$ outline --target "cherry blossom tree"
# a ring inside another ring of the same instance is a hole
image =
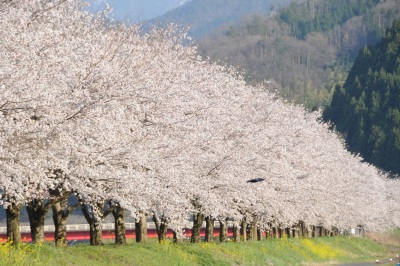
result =
[[[95,119],[101,119],[101,111],[106,112],[111,109],[111,100],[116,96],[109,89],[110,84],[117,85],[123,74],[123,68],[116,66],[125,63],[117,59],[117,52],[122,46],[122,40],[133,32],[133,26],[129,31],[120,31],[111,26],[100,30],[99,25],[103,26],[105,19],[99,15],[95,16],[81,11],[83,6],[80,1],[14,1],[2,2],[1,10],[5,17],[1,29],[11,34],[9,38],[1,45],[5,60],[2,60],[2,121],[5,126],[2,136],[4,178],[23,180],[23,196],[19,190],[11,191],[5,187],[3,197],[11,201],[18,197],[19,201],[14,203],[17,207],[23,202],[31,201],[30,216],[38,216],[36,227],[42,228],[44,216],[55,201],[54,196],[49,194],[50,190],[66,190],[70,192],[79,190],[80,195],[93,195],[93,193],[85,193],[85,184],[97,180],[100,174],[105,174],[96,164],[112,161],[116,164],[122,164],[117,157],[122,154],[121,147],[123,140],[118,140],[118,146],[112,151],[106,149],[114,144],[109,136],[114,136],[115,130],[92,129],[99,134],[88,137],[83,133],[86,129],[81,126],[83,122],[90,126],[104,126],[109,115],[100,122]],[[59,171],[70,178],[70,183],[63,182],[63,187],[57,186],[58,180],[51,178],[53,169]],[[99,146],[103,138],[108,140],[107,145]],[[135,130],[128,130],[130,137]],[[110,71],[114,67],[121,72]],[[107,136],[101,133],[108,134],[112,131],[113,135]],[[124,37],[116,33],[122,32]],[[94,137],[98,141],[93,144]],[[12,170],[10,164],[15,166]]]
[[[271,90],[269,83],[253,87],[246,85],[243,77],[234,69],[209,62],[198,57],[195,45],[183,45],[191,39],[173,25],[166,29],[155,29],[142,34],[138,26],[112,23],[105,12],[93,14],[84,11],[85,4],[77,0],[0,1],[0,33],[8,38],[0,39],[0,122],[0,181],[3,205],[7,210],[10,240],[18,241],[18,217],[21,206],[27,203],[34,242],[44,241],[43,224],[47,211],[54,205],[60,233],[55,242],[64,244],[66,219],[73,208],[65,203],[69,195],[76,195],[91,229],[91,245],[101,245],[101,220],[111,212],[116,219],[117,243],[124,243],[123,210],[127,209],[142,225],[146,215],[151,215],[157,226],[160,242],[165,236],[166,228],[170,227],[181,236],[190,216],[194,217],[192,242],[200,242],[199,229],[204,219],[221,221],[221,241],[225,241],[227,221],[233,220],[237,240],[239,227],[250,225],[252,239],[257,239],[257,227],[269,231],[271,227],[292,228],[301,223],[316,228],[347,228],[361,225],[368,230],[376,230],[399,225],[392,217],[397,211],[393,187],[398,188],[398,182],[388,181],[385,174],[346,151],[343,141],[320,120],[318,113],[308,113],[301,107],[280,100]],[[266,181],[252,184],[246,181],[259,177]]]

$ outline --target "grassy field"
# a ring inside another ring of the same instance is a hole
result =
[[[109,266],[120,265],[156,265],[278,265],[331,265],[352,262],[373,262],[377,259],[385,259],[394,258],[400,249],[400,230],[383,234],[371,234],[366,237],[359,238],[353,237],[324,237],[313,239],[278,239],[255,242],[237,243],[229,243],[173,244],[167,241],[161,245],[152,240],[146,244],[131,243],[125,246],[116,246],[110,243],[100,247],[94,247],[87,245],[78,245],[65,248],[56,248],[49,244],[38,246],[25,244],[17,246],[6,244],[0,246],[0,265],[58,265],[105,265]]]

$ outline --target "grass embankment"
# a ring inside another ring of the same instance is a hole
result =
[[[0,246],[0,265],[58,265],[105,265],[109,266],[120,265],[191,265],[319,265],[338,264],[350,262],[373,262],[377,259],[386,259],[395,257],[400,246],[400,231],[360,238],[350,237],[324,237],[313,239],[287,239],[267,240],[256,242],[214,244],[216,243],[187,244],[173,244],[168,241],[160,245],[153,240],[146,244],[140,244],[132,243],[125,246],[115,246],[111,244],[98,247],[93,247],[85,244],[63,248],[56,248],[49,244],[38,246],[25,244],[18,246],[6,244]]]

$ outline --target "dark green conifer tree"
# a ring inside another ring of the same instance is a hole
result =
[[[343,86],[337,86],[330,106],[325,109],[323,116],[324,120],[332,122],[338,131],[342,133],[350,150],[363,156],[366,161],[374,164],[381,168],[394,174],[400,174],[400,20],[396,20],[379,43],[374,46],[367,47],[361,50]]]

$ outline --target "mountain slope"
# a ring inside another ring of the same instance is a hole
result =
[[[154,24],[175,23],[184,26],[190,26],[191,28],[189,32],[191,36],[197,37],[206,35],[210,31],[219,27],[224,24],[236,22],[243,16],[247,14],[267,14],[279,6],[283,6],[289,2],[289,0],[218,0],[193,0],[188,2],[180,7],[170,11],[164,15],[148,22],[148,24]]]
[[[113,10],[112,12],[116,20],[124,20],[128,18],[131,22],[141,21],[153,18],[164,14],[168,11],[181,6],[189,0],[148,0],[144,1],[140,0],[89,0],[92,6],[90,9],[93,10],[99,10],[104,8],[107,2]]]
[[[380,42],[376,45],[362,49],[353,66],[344,85],[336,88],[331,105],[324,111],[324,119],[333,122],[338,130],[344,134],[349,149],[354,152],[359,153],[368,161],[389,172],[400,175],[400,57],[400,20],[396,20]]]
[[[359,49],[368,44],[376,43],[395,18],[400,16],[400,2],[393,0],[380,1],[374,0],[306,0],[302,1],[292,1],[290,5],[278,10],[275,16],[257,15],[246,17],[239,23],[213,33],[200,39],[198,43],[200,55],[232,65],[245,71],[248,82],[259,82],[272,79],[281,86],[280,93],[282,97],[304,105],[309,109],[322,107],[329,104],[336,84],[343,84]]]

